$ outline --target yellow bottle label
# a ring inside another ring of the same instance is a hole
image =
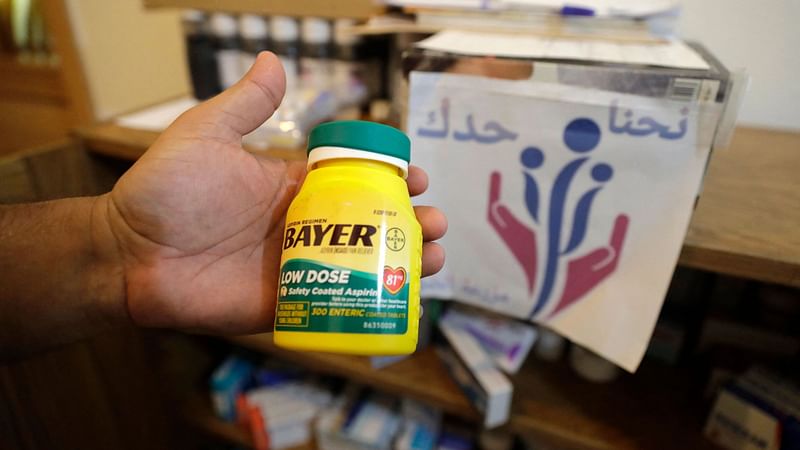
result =
[[[375,334],[407,334],[410,320],[415,334],[417,325],[421,246],[421,231],[412,210],[404,182],[396,175],[372,174],[377,180],[365,181],[365,171],[354,168],[318,169],[311,172],[289,210],[284,234],[275,327],[275,331]]]

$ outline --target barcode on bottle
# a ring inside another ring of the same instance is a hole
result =
[[[669,98],[672,100],[687,102],[691,102],[696,100],[703,80],[686,78],[675,78],[673,81],[669,94]]]

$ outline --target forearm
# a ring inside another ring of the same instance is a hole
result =
[[[128,321],[125,303],[124,277],[112,236],[105,218],[105,196],[69,199],[25,205],[0,206],[0,359],[23,355],[55,345],[73,342]]]

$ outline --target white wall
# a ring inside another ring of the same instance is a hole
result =
[[[179,15],[176,10],[145,10],[142,0],[67,0],[70,18],[93,103],[95,116],[101,120],[155,104],[188,93],[189,87]]]
[[[800,0],[684,0],[680,31],[681,37],[700,41],[730,69],[745,67],[751,76],[750,88],[746,95],[739,119],[739,124],[800,131]]]

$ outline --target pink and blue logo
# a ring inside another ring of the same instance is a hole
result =
[[[501,200],[501,173],[491,173],[488,209],[488,220],[523,270],[527,281],[528,295],[533,295],[539,287],[530,317],[536,316],[555,300],[555,305],[545,318],[550,318],[577,302],[616,270],[624,243],[630,218],[624,213],[617,215],[607,244],[579,253],[590,225],[592,205],[606,184],[612,181],[614,170],[608,163],[592,161],[591,154],[601,140],[601,131],[596,122],[588,118],[579,118],[571,121],[564,129],[563,141],[568,150],[575,154],[575,158],[566,164],[557,174],[548,199],[541,198],[542,188],[535,172],[546,164],[544,151],[536,147],[527,147],[521,151],[520,160],[523,169],[525,206],[534,226],[530,227],[517,218]],[[574,180],[583,173],[590,176],[594,186],[581,194],[574,206],[567,205],[567,198]],[[566,270],[566,278],[561,294],[555,293],[559,270]],[[544,245],[543,260],[539,261],[539,245]],[[546,220],[540,220],[542,209],[546,209]],[[565,224],[571,224],[568,230]]]

